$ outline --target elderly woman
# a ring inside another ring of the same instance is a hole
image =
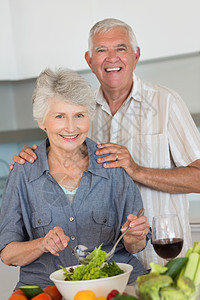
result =
[[[0,219],[0,254],[4,264],[20,266],[20,278],[16,288],[21,285],[38,285],[44,287],[52,283],[49,278],[50,273],[58,269],[58,265],[67,266],[74,265],[78,262],[67,247],[68,243],[72,248],[79,244],[86,245],[91,250],[103,243],[102,250],[109,251],[121,233],[128,225],[132,227],[118,246],[113,259],[117,262],[124,262],[134,265],[131,281],[135,280],[137,276],[147,272],[141,264],[132,253],[136,253],[144,248],[148,239],[149,224],[145,215],[137,219],[136,214],[143,205],[141,197],[137,187],[122,168],[106,169],[96,162],[96,143],[87,138],[90,121],[95,109],[95,100],[89,85],[81,76],[72,71],[60,69],[53,71],[47,68],[38,78],[33,96],[33,114],[40,128],[46,132],[48,137],[36,150],[38,158],[33,166],[27,162],[23,165],[16,164],[8,179],[3,196]]]

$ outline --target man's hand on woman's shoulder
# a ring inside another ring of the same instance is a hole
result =
[[[13,157],[13,161],[16,163],[20,164],[24,164],[26,160],[27,161],[31,163],[33,163],[37,158],[37,156],[34,151],[36,150],[38,146],[35,143],[34,145],[33,143],[32,148],[25,146],[22,149],[19,153],[18,155],[14,155]],[[9,167],[10,170],[12,170],[14,165],[12,163]]]

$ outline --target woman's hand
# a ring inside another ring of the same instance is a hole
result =
[[[136,215],[131,214],[127,216],[127,220],[125,224],[123,225],[121,229],[122,233],[130,226],[131,228],[125,235],[123,239],[124,239],[124,243],[126,250],[132,253],[136,253],[144,248],[146,243],[146,235],[148,234],[150,226],[146,216],[142,216],[138,218],[137,217]]]
[[[32,147],[32,148],[26,146],[25,145],[19,153],[18,155],[14,155],[13,157],[13,161],[20,164],[24,164],[26,160],[27,161],[30,163],[33,163],[37,158],[37,156],[34,151],[37,149],[37,145],[33,144]],[[12,170],[14,165],[12,163],[9,167],[10,170]]]
[[[49,252],[54,255],[57,256],[59,256],[59,252],[65,249],[67,246],[70,239],[69,237],[65,235],[62,228],[60,227],[54,227],[53,229],[49,231],[43,239],[42,242],[41,246],[41,250],[44,252]]]

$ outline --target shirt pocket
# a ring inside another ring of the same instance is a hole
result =
[[[31,218],[32,223],[33,231],[34,238],[44,237],[49,231],[51,228],[52,230],[52,226],[50,226],[52,219],[52,217],[51,210],[47,209],[42,209],[39,211],[33,212]]]
[[[88,213],[86,215],[87,220],[84,221],[84,217],[82,213],[82,220],[79,224],[79,239],[80,243],[85,244],[83,243],[87,244],[87,247],[90,248],[98,247],[102,242],[104,245],[109,244],[113,241],[114,237],[115,229],[114,227],[115,223],[115,213],[106,211],[102,211],[98,210],[99,211],[92,211],[90,215],[90,217]]]
[[[168,140],[168,136],[165,134],[140,134],[142,135],[137,135],[133,137],[133,157],[136,162],[137,163],[142,166],[146,167],[155,168],[167,168],[171,167],[170,156],[170,148]]]
[[[99,235],[100,243],[107,244],[111,243],[112,242],[114,238],[114,234],[115,230],[114,231],[115,219],[115,213],[111,212],[98,211],[94,211],[92,215],[93,221],[93,222],[97,228],[99,228],[98,233],[99,231]]]

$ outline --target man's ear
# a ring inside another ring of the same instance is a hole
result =
[[[137,50],[135,54],[136,56],[136,62],[137,60],[136,64],[137,63],[140,57],[140,49],[141,48],[137,47]]]
[[[93,73],[92,66],[92,57],[91,59],[90,55],[88,50],[86,53],[85,51],[85,59],[88,65],[92,71]]]

